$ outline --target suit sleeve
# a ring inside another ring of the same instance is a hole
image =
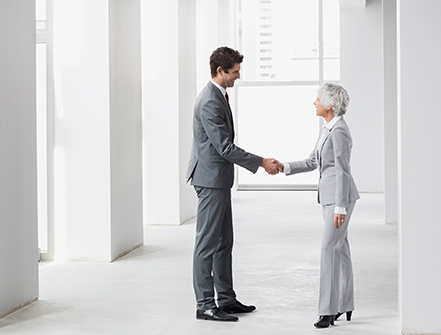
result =
[[[289,162],[288,163],[290,167],[290,172],[286,175],[290,175],[299,173],[312,171],[316,169],[317,167],[315,148],[314,148],[310,155],[307,159],[301,161]]]
[[[343,207],[347,208],[349,203],[349,191],[351,175],[350,170],[350,162],[351,140],[349,133],[343,128],[337,128],[331,133],[330,137],[333,142],[335,169],[336,184],[335,205],[338,207]]]
[[[262,161],[262,157],[247,152],[233,143],[232,135],[227,122],[225,113],[221,113],[225,110],[218,100],[211,100],[210,103],[204,104],[201,115],[201,122],[211,144],[219,155],[223,158],[233,163],[243,167],[252,172],[256,173]]]

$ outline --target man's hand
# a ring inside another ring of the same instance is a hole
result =
[[[273,163],[277,163],[279,167],[279,171],[282,172],[284,172],[284,165],[277,160],[276,159],[272,159],[271,163],[272,162]]]
[[[284,170],[281,168],[279,164],[277,164],[275,159],[271,158],[263,158],[260,166],[262,166],[268,174],[273,175],[275,175]]]

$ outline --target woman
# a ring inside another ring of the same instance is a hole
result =
[[[319,139],[309,158],[302,161],[291,162],[282,164],[278,162],[286,175],[312,171],[319,167],[320,177],[318,188],[318,200],[323,208],[324,226],[321,253],[319,310],[319,320],[313,325],[317,328],[325,328],[333,325],[335,320],[343,313],[347,313],[347,320],[350,320],[354,306],[352,265],[347,231],[350,218],[359,195],[350,170],[350,159],[352,144],[352,140],[349,129],[343,117],[346,112],[349,101],[349,97],[345,89],[338,85],[326,82],[318,91],[318,96],[314,104],[316,108],[316,115],[324,118],[325,123],[320,133]]]

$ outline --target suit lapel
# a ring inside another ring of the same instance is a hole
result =
[[[325,128],[324,129],[324,130],[326,133],[320,148],[319,147],[320,156],[321,158],[321,153],[326,142],[329,137],[331,131],[329,129]]]
[[[322,167],[321,163],[322,159],[322,153],[324,146],[328,139],[331,133],[331,132],[342,119],[343,121],[343,118],[340,118],[332,127],[329,131],[329,129],[325,127],[324,130],[325,128],[327,132],[325,136],[322,144],[318,151],[319,151],[318,160],[319,158],[320,167]]]
[[[217,97],[223,105],[225,109],[228,121],[230,122],[232,133],[233,141],[235,136],[234,129],[233,119],[232,112],[225,98],[217,87],[210,82],[209,83],[209,84],[211,88],[215,93]]]
[[[321,172],[322,168],[322,153],[324,146],[326,142],[329,137],[330,133],[329,129],[325,127],[325,128],[322,129],[323,132],[326,132],[322,143],[321,144],[320,148],[318,148],[318,158],[320,169]]]

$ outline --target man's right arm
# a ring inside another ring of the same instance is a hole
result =
[[[274,174],[276,168],[270,159],[266,159],[248,152],[235,145],[231,139],[229,128],[224,119],[220,117],[218,110],[222,109],[218,101],[210,101],[210,103],[204,105],[201,115],[201,121],[204,128],[211,143],[221,157],[233,163],[243,167],[255,174],[260,166],[264,167],[268,173]]]

